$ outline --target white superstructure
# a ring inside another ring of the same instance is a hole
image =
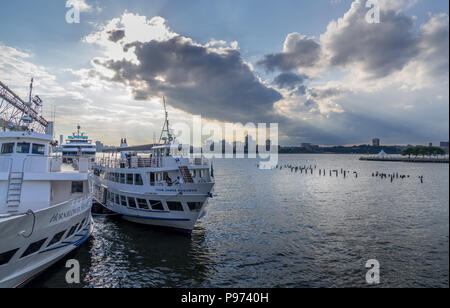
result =
[[[138,223],[168,228],[189,233],[193,230],[196,221],[206,213],[206,209],[214,184],[211,167],[208,161],[201,156],[194,158],[190,158],[189,147],[183,151],[180,146],[172,144],[173,139],[169,132],[167,119],[163,131],[167,132],[167,137],[161,137],[165,144],[155,145],[149,145],[147,149],[138,151],[134,149],[143,147],[119,147],[115,153],[105,153],[102,158],[98,158],[94,164],[92,177],[94,198],[108,209],[121,215],[126,220]]]
[[[78,124],[77,128],[77,132],[74,132],[73,135],[69,136],[64,144],[61,144],[61,149],[64,162],[71,162],[75,159],[80,157],[87,158],[92,161],[95,159],[96,149],[96,145],[92,143],[92,141],[84,133],[80,132],[80,127]]]
[[[52,136],[32,131],[19,129],[11,124],[11,130],[0,132],[0,287],[20,287],[83,243],[90,236],[93,226],[90,210],[92,202],[88,181],[88,159],[80,159],[77,172],[69,166],[62,163],[62,158],[50,155]],[[34,120],[34,115],[27,111],[24,117],[24,126]]]

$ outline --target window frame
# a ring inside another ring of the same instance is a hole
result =
[[[188,207],[191,212],[200,212],[203,207],[204,204],[201,202],[187,202]]]
[[[125,207],[128,207],[127,199],[126,196],[120,195],[120,201],[121,203],[119,204]]]
[[[45,146],[46,145],[42,144],[33,143],[31,146],[31,154],[35,155],[39,155],[44,156],[45,154]],[[42,153],[40,153],[36,151],[35,150],[36,147],[39,147],[39,149],[42,149]]]
[[[127,196],[128,206],[128,207],[133,208],[137,208],[137,204],[135,198],[133,197]]]
[[[84,192],[84,182],[82,181],[71,181],[71,193],[74,194],[79,194],[79,193],[83,194]],[[81,191],[78,190],[80,189],[75,189],[75,190],[73,189],[77,187],[74,187],[74,184],[80,184],[81,182]]]
[[[16,145],[15,149],[15,153],[20,154],[30,154],[31,147],[31,143],[27,142],[17,142]],[[23,145],[28,147],[28,148],[27,152],[21,152],[23,151],[19,152],[18,150],[20,145]]]
[[[133,185],[134,183],[134,174],[132,173],[127,173],[126,176],[126,184],[129,185]]]
[[[181,212],[185,211],[184,210],[182,203],[178,201],[166,201],[167,206],[169,210],[170,211]]]
[[[159,211],[165,211],[164,206],[162,202],[163,201],[155,200],[148,200],[150,204],[152,210]],[[155,207],[161,207],[161,209],[157,208]]]
[[[137,173],[138,174],[134,174],[134,185],[142,186],[143,184],[143,180],[141,174]]]
[[[15,150],[15,143],[13,142],[10,142],[6,143],[2,143],[1,148],[1,154],[13,154]],[[10,152],[9,151],[5,151],[6,146],[11,146],[12,144],[12,148]]]
[[[147,200],[145,199],[136,198],[137,204],[139,208],[140,209],[149,210],[150,208]],[[142,202],[145,202],[145,205],[143,205],[144,203]]]

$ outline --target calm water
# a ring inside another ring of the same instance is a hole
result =
[[[199,221],[191,237],[157,230],[123,221],[118,218],[95,218],[96,228],[91,240],[69,256],[79,260],[82,268],[82,287],[361,287],[365,287],[365,261],[377,258],[381,267],[381,287],[449,287],[449,164],[421,164],[370,162],[359,162],[357,156],[337,155],[287,155],[280,157],[280,164],[311,165],[328,169],[343,169],[360,172],[358,178],[350,176],[345,179],[327,176],[311,175],[292,173],[288,169],[267,171],[258,169],[254,160],[217,160],[215,164],[216,188],[217,197],[211,200],[208,215]],[[63,260],[32,283],[30,287],[68,287],[64,279],[66,271]],[[371,173],[377,171],[388,173],[398,172],[412,177],[390,183],[389,179],[372,178]],[[419,175],[424,175],[424,183],[420,184]]]

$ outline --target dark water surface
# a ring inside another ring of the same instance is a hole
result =
[[[449,287],[449,164],[420,164],[358,161],[358,156],[344,155],[285,155],[280,157],[280,164],[307,165],[318,166],[313,175],[294,173],[287,169],[266,171],[257,169],[255,160],[218,160],[214,163],[216,180],[215,193],[219,195],[211,200],[208,213],[197,225],[191,237],[153,229],[124,221],[119,218],[95,218],[96,228],[91,239],[68,257],[80,260],[82,285],[70,287],[353,287],[365,287],[365,262],[370,259],[378,260],[381,267],[381,287]],[[67,287],[65,262],[66,258],[31,283],[29,287]],[[410,175],[409,179],[395,180],[372,178],[372,171]],[[358,172],[358,179],[352,174],[345,179],[329,175],[329,169],[341,169]],[[327,168],[327,176],[318,176],[318,168]],[[423,185],[417,177],[421,175],[425,176]]]

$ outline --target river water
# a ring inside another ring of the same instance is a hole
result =
[[[216,196],[210,202],[208,214],[200,220],[191,236],[162,231],[124,221],[117,217],[95,218],[96,227],[92,238],[68,257],[79,260],[81,267],[81,285],[69,285],[65,283],[66,268],[64,259],[33,281],[29,287],[367,287],[365,262],[375,258],[380,264],[380,287],[449,287],[449,164],[424,164],[359,161],[357,155],[280,155],[280,165],[312,166],[316,168],[313,175],[296,173],[287,168],[280,170],[258,170],[256,161],[247,159],[215,160]],[[411,176],[408,178],[391,180],[371,177],[376,171]],[[339,177],[329,175],[329,169],[339,169]],[[319,169],[326,169],[326,176],[317,174]],[[344,180],[341,168],[350,172]],[[424,176],[424,182],[420,183],[419,176]]]

